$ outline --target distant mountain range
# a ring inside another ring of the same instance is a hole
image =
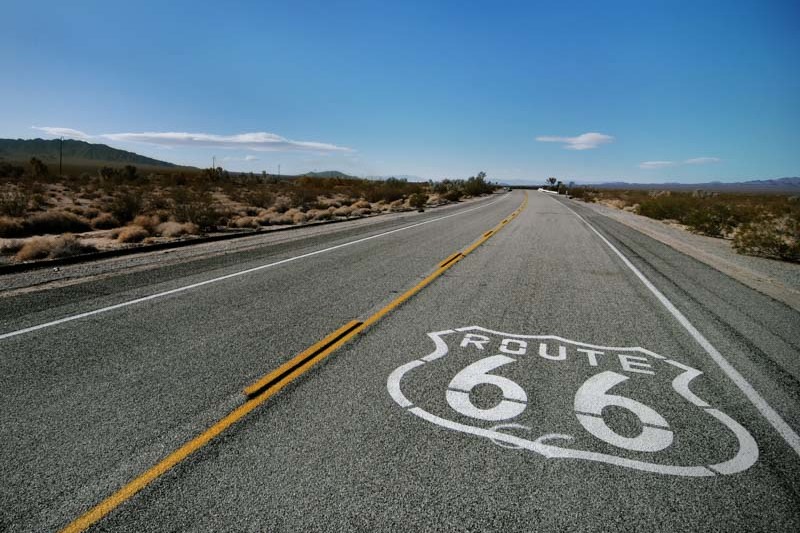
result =
[[[611,189],[653,189],[683,191],[702,190],[721,192],[800,192],[800,177],[786,177],[776,179],[754,180],[726,183],[717,181],[702,183],[677,183],[673,182],[650,184],[619,182],[610,182],[598,184],[587,184],[588,187]]]
[[[154,159],[123,150],[118,149],[102,144],[89,143],[78,140],[64,139],[63,144],[63,163],[68,164],[82,164],[135,165],[157,167],[178,167],[175,164]],[[36,157],[45,163],[50,165],[58,163],[59,159],[60,140],[30,139],[0,139],[0,160],[12,162],[28,162],[32,157]]]
[[[741,182],[723,182],[717,181],[701,183],[680,183],[676,182],[654,183],[633,183],[621,181],[594,183],[587,183],[575,182],[576,186],[600,189],[654,190],[690,191],[701,190],[715,192],[727,192],[800,193],[800,177],[785,177],[773,179],[740,181]],[[501,181],[499,185],[528,189],[533,189],[544,186],[544,183],[538,184],[513,180],[505,182]]]

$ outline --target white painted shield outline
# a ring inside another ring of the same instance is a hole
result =
[[[611,464],[634,469],[668,475],[696,477],[735,474],[746,470],[757,461],[759,454],[758,446],[751,434],[737,422],[724,413],[714,408],[690,391],[689,384],[694,378],[701,376],[702,372],[640,347],[613,347],[593,345],[574,341],[551,335],[521,335],[504,333],[476,326],[472,326],[428,333],[436,348],[432,353],[420,359],[412,361],[395,369],[387,379],[387,388],[394,401],[418,417],[445,428],[486,438],[501,446],[529,450],[548,458],[561,458],[580,459]],[[507,338],[542,340],[552,340],[592,349],[622,352],[639,352],[663,361],[683,370],[672,382],[673,389],[682,397],[716,419],[730,430],[738,440],[739,450],[733,458],[713,465],[685,466],[664,465],[623,458],[607,454],[567,448],[547,443],[557,440],[573,440],[573,436],[553,433],[543,435],[532,441],[498,431],[504,428],[522,427],[516,424],[502,424],[490,429],[485,429],[446,420],[415,406],[402,394],[401,381],[405,374],[416,368],[443,357],[449,353],[448,345],[441,336],[457,332],[480,332]]]

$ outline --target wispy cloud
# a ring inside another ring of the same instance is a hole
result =
[[[656,169],[688,165],[700,165],[717,163],[721,162],[721,158],[711,157],[698,157],[684,160],[685,161],[646,161],[639,164],[639,168],[644,169]]]
[[[639,164],[639,167],[643,169],[655,169],[675,166],[677,164],[673,161],[646,161]]]
[[[260,158],[252,155],[248,155],[244,157],[226,156],[222,158],[222,161],[229,162],[238,161],[251,162],[260,160]]]
[[[49,135],[59,137],[65,137],[81,139],[89,139],[91,136],[81,131],[69,128],[57,127],[39,127],[33,126],[32,128],[43,132]]]
[[[721,158],[711,157],[696,157],[698,158],[693,158],[685,160],[683,164],[692,165],[697,165],[717,163],[721,161]]]
[[[613,136],[594,132],[589,132],[573,137],[549,136],[539,136],[535,139],[540,142],[553,142],[562,143],[564,148],[572,150],[581,150],[594,149],[601,145],[610,143],[615,140]]]
[[[354,152],[353,149],[332,144],[319,142],[291,140],[273,133],[261,132],[244,133],[232,135],[221,135],[205,133],[170,132],[114,133],[91,135],[71,128],[51,127],[35,127],[33,128],[55,136],[62,136],[86,140],[91,139],[98,139],[122,142],[136,142],[168,147],[184,147],[188,146],[218,148],[231,148],[267,152],[285,152],[292,151],[326,153],[345,153]]]

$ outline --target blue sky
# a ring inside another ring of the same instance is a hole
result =
[[[209,166],[213,155],[229,169],[292,173],[333,168],[358,175],[414,175],[426,178],[466,177],[484,169],[495,180],[541,182],[547,175],[574,181],[727,181],[800,175],[800,3],[794,1],[466,2],[302,2],[151,2],[11,1],[4,3],[0,50],[3,78],[0,88],[0,137],[52,137],[68,127],[75,136],[183,164]]]

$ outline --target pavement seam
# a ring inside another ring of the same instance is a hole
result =
[[[416,294],[482,244],[520,214],[528,205],[528,195],[526,191],[523,202],[513,213],[463,251],[455,253],[438,265],[435,271],[371,316],[363,321],[354,320],[343,326],[244,389],[248,399],[241,405],[198,435],[171,453],[165,458],[66,526],[60,533],[80,533],[92,526],[154,481],[212,440],[309,370],[317,363],[334,352]]]

